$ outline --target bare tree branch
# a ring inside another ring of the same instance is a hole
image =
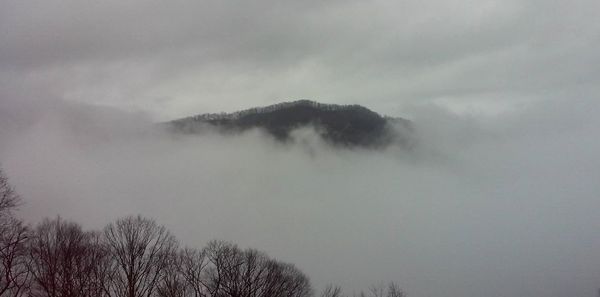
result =
[[[30,275],[27,265],[29,260],[26,244],[28,239],[28,230],[21,221],[16,219],[11,216],[1,217],[0,230],[0,297],[9,296],[14,297],[25,296],[27,287],[29,285]]]
[[[22,203],[20,196],[16,192],[13,187],[9,184],[7,176],[3,172],[0,167],[0,216],[4,216],[11,210],[18,206]]]
[[[32,282],[29,296],[68,297],[84,296],[97,297],[107,296],[103,288],[105,275],[101,271],[107,260],[107,253],[99,241],[95,232],[84,232],[78,224],[57,219],[51,220],[46,219],[36,227],[29,244],[30,261],[28,267],[32,277]]]
[[[341,287],[338,286],[328,285],[322,292],[320,296],[323,297],[343,297]]]
[[[178,245],[176,240],[163,226],[159,226],[152,220],[138,216],[121,219],[107,226],[104,230],[105,240],[116,266],[116,272],[111,281],[111,292],[117,297],[148,297],[153,296],[160,280],[167,270],[170,258],[176,250]]]

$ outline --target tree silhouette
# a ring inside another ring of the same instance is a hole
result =
[[[29,282],[29,272],[27,265],[29,258],[26,252],[26,245],[28,238],[28,229],[21,221],[12,215],[12,210],[21,203],[21,198],[9,183],[7,177],[0,168],[0,296],[15,296],[13,297],[24,296]]]
[[[0,216],[8,215],[6,214],[16,207],[21,204],[21,199],[12,186],[9,184],[7,176],[4,173],[0,167]]]
[[[309,279],[299,270],[291,264],[280,262],[270,258],[264,253],[251,249],[241,250],[235,245],[227,242],[213,241],[206,246],[205,252],[208,263],[206,270],[206,283],[210,296],[223,296],[240,297],[244,296],[263,297],[276,297],[280,296],[299,297],[311,296],[312,292]]]
[[[25,296],[30,280],[30,273],[28,267],[30,260],[27,251],[28,230],[21,221],[11,216],[2,216],[0,226],[0,297],[9,296],[14,297]]]
[[[115,263],[115,272],[110,283],[110,292],[119,297],[149,297],[154,295],[160,280],[166,273],[170,260],[178,245],[176,240],[163,226],[159,226],[155,221],[139,216],[135,217],[130,216],[110,224],[104,229],[104,235],[109,252]]]
[[[32,277],[30,296],[67,297],[85,296],[96,297],[106,296],[104,285],[104,274],[100,273],[100,269],[107,260],[107,254],[97,238],[97,233],[83,231],[79,225],[73,222],[64,221],[60,217],[53,220],[45,220],[37,226],[33,232],[29,245],[30,262],[28,266]]]

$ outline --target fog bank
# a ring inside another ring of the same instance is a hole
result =
[[[19,214],[31,223],[57,215],[80,222],[88,228],[98,228],[120,216],[140,213],[166,225],[186,245],[202,246],[211,239],[223,239],[267,251],[270,255],[293,263],[309,275],[317,289],[328,283],[340,284],[348,294],[381,281],[396,281],[413,297],[546,296],[594,296],[600,284],[600,198],[600,143],[598,136],[600,102],[589,100],[549,100],[493,115],[454,112],[432,103],[402,108],[415,123],[416,146],[410,150],[392,147],[384,151],[334,149],[322,143],[309,128],[296,132],[296,145],[282,145],[257,130],[231,137],[210,133],[197,136],[168,135],[144,115],[61,101],[0,101],[0,164],[26,202]]]

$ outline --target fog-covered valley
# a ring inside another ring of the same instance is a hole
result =
[[[414,124],[412,148],[393,146],[383,150],[335,148],[323,142],[309,127],[293,132],[295,143],[282,143],[257,129],[234,136],[208,132],[198,135],[177,135],[164,130],[146,116],[101,107],[61,101],[45,102],[3,101],[0,107],[0,160],[2,167],[25,202],[17,214],[31,224],[44,218],[59,216],[81,223],[85,228],[99,228],[119,217],[134,214],[150,217],[169,228],[185,245],[200,246],[213,239],[223,239],[263,250],[277,258],[294,263],[308,275],[317,290],[330,283],[341,285],[349,295],[378,282],[396,281],[410,296],[593,296],[600,277],[600,234],[598,223],[600,166],[597,111],[600,104],[591,100],[554,100],[497,115],[460,114],[432,104],[407,107],[406,115]]]

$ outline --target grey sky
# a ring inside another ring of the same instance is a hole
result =
[[[97,1],[92,3],[77,1],[8,1],[0,3],[0,97],[33,98],[53,97],[146,112],[161,120],[203,112],[229,110],[302,98],[335,103],[359,103],[388,114],[401,115],[407,105],[435,102],[457,110],[496,113],[531,101],[550,97],[591,96],[598,90],[600,55],[600,23],[597,19],[600,3],[594,0],[558,1],[280,1]]]

